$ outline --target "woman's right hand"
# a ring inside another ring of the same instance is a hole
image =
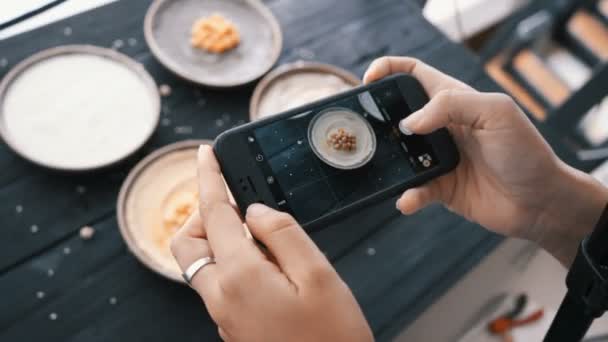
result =
[[[384,57],[372,62],[363,80],[368,83],[397,72],[409,73],[420,81],[431,99],[428,104],[402,121],[401,129],[417,134],[427,134],[445,126],[449,129],[459,149],[461,161],[454,171],[422,186],[407,190],[397,202],[397,207],[405,214],[411,214],[432,202],[440,202],[453,211],[500,234],[528,239],[536,242],[549,251],[565,265],[569,265],[576,252],[579,242],[594,226],[608,200],[608,190],[587,175],[568,166],[559,159],[515,102],[507,95],[496,93],[481,93],[459,81],[415,59],[404,57]]]
[[[210,146],[201,146],[198,156],[199,210],[195,211],[172,239],[171,249],[180,268],[185,272],[195,261],[214,256],[215,262],[200,269],[192,279],[191,285],[202,297],[212,318],[218,325],[220,335],[224,341],[259,341],[263,342],[284,341],[309,341],[362,342],[373,341],[372,332],[354,296],[324,255],[291,215],[277,211],[261,204],[251,204],[243,218],[230,203],[219,165]],[[243,228],[244,219],[254,239],[248,237]],[[265,249],[260,249],[256,241],[264,245]]]

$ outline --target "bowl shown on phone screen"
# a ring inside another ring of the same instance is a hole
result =
[[[335,168],[347,170],[352,169],[356,169],[365,165],[372,159],[376,150],[376,137],[373,129],[369,122],[360,115],[350,109],[339,107],[332,107],[324,110],[317,114],[311,121],[308,127],[308,138],[312,150],[318,158],[327,164]],[[345,138],[340,142],[336,143],[336,140],[340,141],[341,136]]]

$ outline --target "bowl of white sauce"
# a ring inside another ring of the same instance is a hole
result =
[[[141,64],[114,50],[88,45],[72,45],[53,48],[36,53],[15,66],[0,83],[0,136],[16,153],[36,164],[61,171],[84,171],[98,169],[117,163],[138,150],[152,135],[157,127],[160,115],[160,98],[155,82]]]
[[[263,78],[258,84],[255,89],[250,102],[250,120],[253,121],[271,116],[351,89],[359,85],[360,81],[355,75],[346,70],[333,65],[315,62],[297,61],[296,62],[279,66]]]

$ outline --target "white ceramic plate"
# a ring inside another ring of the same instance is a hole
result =
[[[134,153],[149,139],[157,127],[160,115],[160,98],[155,82],[142,65],[122,54],[110,49],[85,45],[72,45],[53,48],[36,53],[15,66],[0,83],[0,134],[5,142],[17,153],[32,162],[49,168],[66,171],[87,171],[112,165]]]

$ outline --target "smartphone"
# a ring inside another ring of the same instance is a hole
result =
[[[251,204],[257,202],[291,214],[308,232],[317,229],[350,212],[399,194],[409,188],[420,185],[454,169],[459,161],[458,151],[448,131],[441,129],[427,135],[404,135],[398,128],[398,122],[430,101],[423,88],[415,78],[404,74],[396,74],[373,83],[258,121],[246,124],[226,131],[216,138],[214,149],[227,184],[242,212]]]

